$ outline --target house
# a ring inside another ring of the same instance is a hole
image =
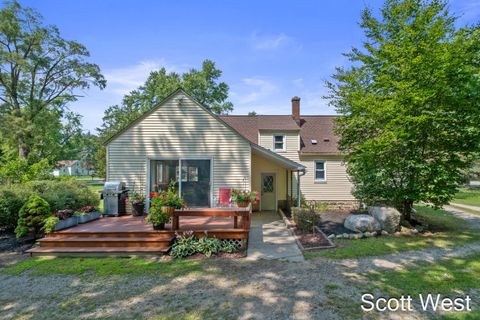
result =
[[[56,167],[53,171],[53,175],[56,176],[88,176],[90,173],[88,169],[84,168],[79,160],[61,160],[56,163]]]
[[[220,188],[231,188],[255,190],[260,192],[260,210],[274,210],[292,204],[287,202],[300,196],[308,200],[315,200],[344,205],[353,205],[355,200],[351,193],[352,185],[348,177],[337,147],[337,139],[332,130],[335,116],[302,116],[300,112],[300,97],[292,98],[292,115],[216,116],[179,88],[155,107],[106,141],[107,165],[107,181],[123,181],[129,188],[146,194],[165,188],[174,180],[188,206],[209,207],[217,206]]]

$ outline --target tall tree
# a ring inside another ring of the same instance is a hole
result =
[[[21,159],[27,159],[38,146],[38,138],[41,146],[54,134],[69,129],[61,124],[68,120],[74,121],[69,125],[75,125],[75,117],[67,110],[67,103],[77,100],[76,90],[88,89],[92,85],[103,89],[107,84],[98,66],[85,60],[90,56],[88,50],[81,43],[63,39],[57,27],[44,25],[39,13],[30,8],[23,8],[17,1],[7,2],[0,12],[0,118],[2,125],[2,136],[10,147],[15,146]]]
[[[339,117],[336,128],[340,138],[339,146],[346,155],[347,169],[355,186],[354,195],[368,203],[385,203],[395,205],[403,214],[404,220],[410,220],[412,205],[418,201],[424,201],[439,207],[449,202],[463,178],[462,171],[470,166],[480,150],[480,31],[478,27],[455,28],[456,18],[449,13],[446,1],[398,0],[387,0],[381,12],[381,18],[376,18],[368,8],[363,11],[361,25],[366,37],[362,49],[355,48],[346,55],[351,61],[350,67],[337,69],[332,81],[327,83],[331,103],[343,117]]]
[[[167,73],[165,68],[151,72],[145,84],[134,90],[124,97],[121,105],[115,105],[108,108],[105,112],[102,125],[98,130],[102,136],[107,137],[113,135],[142,114],[149,110],[179,87],[183,88],[186,92],[213,112],[218,114],[227,113],[233,109],[233,104],[227,100],[229,87],[225,82],[217,82],[221,76],[222,71],[216,68],[214,62],[209,60],[203,61],[201,70],[192,69],[187,72],[180,75],[174,72]]]

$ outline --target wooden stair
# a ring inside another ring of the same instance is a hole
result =
[[[111,255],[128,256],[132,255],[161,254],[168,252],[175,237],[172,233],[150,232],[71,232],[66,233],[60,232],[56,232],[38,241],[39,246],[26,251],[35,256],[43,255],[82,256]]]

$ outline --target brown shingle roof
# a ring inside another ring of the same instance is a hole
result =
[[[220,116],[220,118],[250,141],[258,145],[258,130],[300,130],[301,144],[301,153],[339,153],[337,145],[338,138],[333,132],[334,119],[338,116],[302,116],[300,126],[294,121],[291,115],[268,115],[246,116]],[[311,140],[317,140],[317,144],[313,144]]]

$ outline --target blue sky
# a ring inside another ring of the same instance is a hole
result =
[[[341,54],[348,51],[353,46],[360,46],[363,36],[358,24],[361,10],[367,5],[375,9],[382,5],[382,1],[365,0],[299,1],[145,1],[100,1],[20,0],[22,5],[34,7],[43,15],[46,22],[58,26],[64,38],[78,41],[87,46],[91,54],[91,61],[99,65],[108,82],[105,90],[92,89],[81,93],[83,97],[71,105],[71,109],[83,115],[83,124],[86,130],[93,130],[100,125],[104,110],[110,105],[120,103],[122,96],[143,83],[150,72],[163,66],[170,71],[184,72],[193,67],[199,68],[204,59],[212,59],[223,72],[222,80],[230,85],[230,100],[236,105],[233,114],[244,114],[253,110],[262,114],[289,114],[291,96],[297,95],[301,97],[301,114],[334,114],[334,111],[322,97],[325,93],[323,82],[333,73],[335,66],[345,65],[346,60]],[[461,16],[459,24],[473,23],[480,20],[480,0],[451,0],[450,5],[451,11]]]

